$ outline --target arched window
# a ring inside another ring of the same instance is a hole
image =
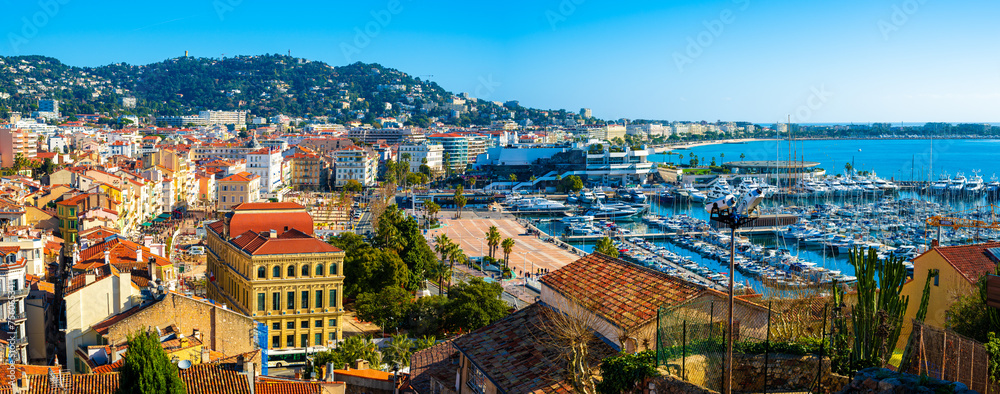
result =
[[[296,273],[294,264],[287,267],[287,277],[294,277]]]
[[[330,264],[329,273],[331,275],[339,275],[337,263],[332,263]]]
[[[307,264],[301,266],[301,275],[304,276],[309,276],[310,268],[311,267]]]
[[[323,264],[317,264],[315,270],[315,275],[320,276],[324,275],[324,268]]]
[[[262,266],[258,268],[257,277],[258,278],[262,279],[266,277],[266,271],[265,267]]]
[[[280,278],[281,276],[281,270],[280,266],[274,266],[272,272],[272,277],[275,278]]]

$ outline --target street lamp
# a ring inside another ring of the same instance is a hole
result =
[[[734,320],[733,316],[734,302],[734,281],[735,233],[737,229],[755,221],[757,217],[756,212],[757,207],[763,199],[761,191],[757,189],[749,192],[738,201],[732,194],[711,203],[704,208],[710,213],[711,220],[724,225],[731,230],[729,272],[728,322],[726,359],[722,394],[728,394],[732,393],[733,343]]]

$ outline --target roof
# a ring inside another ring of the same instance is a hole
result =
[[[393,377],[391,373],[372,369],[356,369],[346,370],[336,369],[334,372],[334,377],[337,378],[341,376],[349,376],[384,381],[391,381]]]
[[[267,255],[313,253],[322,253],[337,252],[341,250],[325,242],[315,238],[296,229],[292,228],[282,233],[275,238],[271,238],[269,232],[259,232],[248,231],[231,240],[232,244],[251,255]]]
[[[410,386],[419,393],[432,393],[431,378],[444,383],[453,380],[458,367],[458,351],[450,340],[414,353],[410,358]]]
[[[961,275],[971,283],[975,283],[982,275],[993,273],[996,268],[997,261],[993,260],[988,249],[1000,247],[1000,242],[989,242],[980,244],[956,246],[936,247],[932,249],[942,256]],[[927,253],[914,260],[915,263]],[[1000,256],[996,256],[993,258],[1000,258]]]
[[[273,203],[269,202],[253,202],[249,203],[244,203],[234,206],[233,211],[260,210],[283,210],[294,209],[303,210],[306,208],[298,203],[288,202],[277,202]]]
[[[259,232],[268,232],[272,229],[283,232],[287,229],[297,229],[305,234],[314,235],[314,227],[312,217],[305,210],[291,211],[259,212],[240,210],[246,203],[234,207],[234,212],[228,223],[230,236],[242,234],[248,231]],[[209,228],[218,233],[224,228],[224,225],[209,225]]]
[[[259,177],[258,175],[252,174],[248,172],[242,172],[235,174],[231,175],[223,179],[219,180],[219,182],[248,182]]]
[[[493,382],[501,391],[510,393],[549,392],[573,392],[572,386],[565,378],[568,374],[563,356],[565,349],[551,334],[549,313],[558,313],[539,303],[535,303],[491,325],[479,329],[454,340],[453,345]],[[599,361],[616,353],[608,344],[594,336],[589,345],[589,365],[597,365]]]
[[[104,252],[108,250],[110,263],[113,265],[131,266],[137,263],[142,264],[144,268],[152,257],[158,266],[164,266],[172,264],[169,260],[161,256],[156,255],[151,252],[150,248],[138,244],[132,241],[116,236],[94,245],[84,250],[79,253],[79,260],[77,265],[86,265],[96,263],[104,264]],[[142,252],[142,261],[137,260],[138,255],[137,251],[141,248]]]
[[[658,308],[664,305],[676,305],[695,298],[703,291],[704,287],[671,276],[659,271],[646,268],[600,254],[594,253],[577,260],[572,263],[542,277],[541,282],[563,296],[575,301],[622,328],[636,328],[656,318]]]
[[[322,390],[318,383],[306,382],[278,381],[270,379],[261,379],[255,382],[255,394],[319,394]]]

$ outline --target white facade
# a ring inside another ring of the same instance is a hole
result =
[[[350,180],[356,180],[364,186],[373,186],[375,183],[378,162],[375,154],[356,147],[352,147],[335,152],[335,186],[341,187]]]
[[[18,360],[27,363],[27,340],[25,328],[26,317],[25,300],[29,290],[26,284],[25,272],[26,263],[25,259],[19,257],[17,247],[8,247],[0,250],[0,320],[0,327],[9,335],[13,332],[12,338],[8,338],[8,343],[12,342],[18,347]]]
[[[270,193],[280,188],[282,184],[281,171],[282,163],[283,159],[280,151],[276,149],[263,148],[246,155],[247,165],[246,163],[247,171],[260,177],[260,187],[262,192],[266,193]]]
[[[248,113],[247,111],[200,111],[199,115],[204,121],[204,125],[245,125]]]
[[[443,171],[443,155],[444,149],[442,145],[438,144],[422,144],[418,145],[403,145],[399,147],[398,153],[399,161],[403,161],[404,154],[409,154],[410,158],[408,162],[410,167],[410,172],[415,173],[419,171],[421,165],[425,164],[435,173]]]
[[[41,277],[45,277],[46,273],[45,268],[44,253],[45,239],[41,238],[34,238],[22,235],[8,235],[3,237],[0,243],[0,248],[7,247],[18,247],[19,251],[17,253],[18,257],[24,259],[26,263],[26,273],[32,275]]]

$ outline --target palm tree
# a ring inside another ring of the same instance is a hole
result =
[[[390,363],[395,364],[402,368],[403,367],[409,367],[409,361],[414,345],[414,341],[409,339],[407,335],[402,334],[391,335],[391,341],[385,350],[387,350],[386,355]]]
[[[745,154],[743,153],[741,153],[740,156],[741,161],[743,161],[745,158]]]
[[[470,177],[469,180],[470,190],[474,190],[477,182],[477,178],[473,176],[474,177]]]
[[[721,164],[724,164],[724,157],[725,157],[724,153],[720,153],[720,160]]]
[[[461,219],[462,208],[467,204],[467,199],[464,195],[464,188],[460,183],[456,189],[454,199],[457,209],[457,218]]]
[[[454,272],[454,265],[456,260],[464,261],[468,260],[462,249],[456,244],[453,244],[448,252],[448,255],[450,262],[449,272]],[[450,292],[454,275],[449,275],[448,291]]]
[[[436,236],[434,240],[435,244],[434,248],[435,252],[441,254],[441,260],[444,260],[452,242],[447,236],[446,234],[441,234]]]
[[[511,253],[516,242],[511,238],[507,238],[502,241],[501,246],[504,252],[504,256],[505,267],[509,269],[509,256]]]
[[[428,201],[424,203],[424,207],[426,208],[427,212],[430,216],[432,218],[436,220],[436,216],[437,214],[440,210],[440,206],[434,202],[432,201]]]
[[[619,256],[618,251],[615,247],[612,241],[609,237],[605,237],[600,239],[595,246],[594,252],[603,254],[612,257],[616,258]]]
[[[494,259],[494,255],[495,251],[499,246],[501,241],[501,236],[496,226],[490,226],[488,231],[486,235],[487,243],[489,250],[489,256],[491,260]]]
[[[509,176],[509,180],[512,182],[517,182],[517,176],[514,174],[510,174]]]

